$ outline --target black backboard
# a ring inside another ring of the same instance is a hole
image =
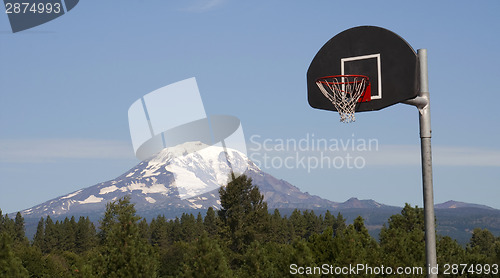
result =
[[[355,75],[365,75],[369,77],[371,84],[372,101],[357,103],[356,112],[379,110],[402,101],[416,97],[418,92],[418,62],[416,53],[406,41],[398,35],[383,28],[372,26],[360,26],[343,31],[328,41],[317,53],[310,65],[307,74],[308,102],[314,108],[336,111],[334,106],[321,92],[315,83],[316,79],[325,76],[354,74]]]

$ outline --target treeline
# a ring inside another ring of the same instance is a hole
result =
[[[206,215],[183,214],[180,218],[168,219],[161,215],[148,222],[137,215],[129,197],[125,197],[107,205],[105,213],[97,229],[88,218],[70,218],[55,222],[49,217],[40,219],[33,241],[28,241],[24,234],[24,220],[19,212],[13,220],[0,212],[0,277],[210,277],[288,277],[300,270],[314,272],[306,277],[323,277],[318,271],[325,264],[339,267],[361,264],[373,267],[423,267],[424,274],[405,274],[397,277],[425,277],[425,258],[423,210],[417,207],[405,206],[400,214],[391,216],[379,234],[379,242],[370,236],[362,218],[357,218],[348,226],[341,214],[333,215],[328,211],[323,215],[317,215],[312,211],[295,211],[288,217],[282,217],[277,209],[271,215],[261,194],[248,178],[242,174],[220,190],[221,210],[209,208]],[[499,277],[494,271],[494,264],[500,264],[500,237],[495,238],[488,230],[474,229],[470,241],[465,248],[449,237],[439,237],[437,251],[441,273],[445,264],[465,264],[482,267],[481,272],[477,271],[453,274],[450,267],[450,277]],[[346,277],[365,277],[362,273],[347,273],[339,276]],[[367,277],[390,277],[394,275],[380,274]],[[486,273],[486,264],[491,269]]]

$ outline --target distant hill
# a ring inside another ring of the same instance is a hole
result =
[[[500,236],[500,210],[489,208],[485,208],[469,206],[458,208],[436,209],[437,227],[438,234],[449,236],[456,239],[459,243],[464,244],[468,242],[472,234],[473,228],[486,228],[496,236]]]
[[[435,209],[447,209],[466,208],[478,208],[483,209],[494,210],[495,209],[488,206],[476,204],[461,202],[451,200],[440,204],[436,204],[435,207]]]

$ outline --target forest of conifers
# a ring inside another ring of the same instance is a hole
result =
[[[250,179],[243,174],[219,190],[221,205],[220,210],[208,209],[205,215],[183,214],[181,218],[167,219],[161,215],[148,221],[137,215],[128,196],[107,205],[106,210],[98,225],[94,225],[88,218],[69,218],[55,222],[48,216],[40,220],[34,239],[30,241],[25,237],[23,216],[18,213],[13,220],[0,212],[0,277],[233,277],[425,277],[426,269],[423,212],[421,208],[406,205],[400,214],[391,216],[380,232],[378,241],[370,236],[362,218],[356,218],[352,224],[347,225],[341,214],[333,215],[329,212],[318,216],[312,211],[295,211],[288,217],[281,216],[278,210],[270,213],[257,186],[253,185]],[[437,250],[439,271],[443,273],[447,266],[449,275],[440,274],[439,277],[499,277],[498,268],[500,261],[500,239],[487,230],[475,229],[467,246],[461,246],[452,238],[438,236]],[[379,271],[389,269],[421,267],[425,273],[388,274]],[[347,270],[349,266],[373,267],[378,273],[355,273]],[[334,268],[347,271],[337,275],[332,273]]]

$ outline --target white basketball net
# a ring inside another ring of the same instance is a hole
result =
[[[340,115],[340,121],[346,123],[355,122],[355,111],[356,105],[365,90],[367,84],[367,80],[365,77],[355,76],[340,76],[338,77],[327,77],[318,79],[316,83],[321,91],[333,104]]]

